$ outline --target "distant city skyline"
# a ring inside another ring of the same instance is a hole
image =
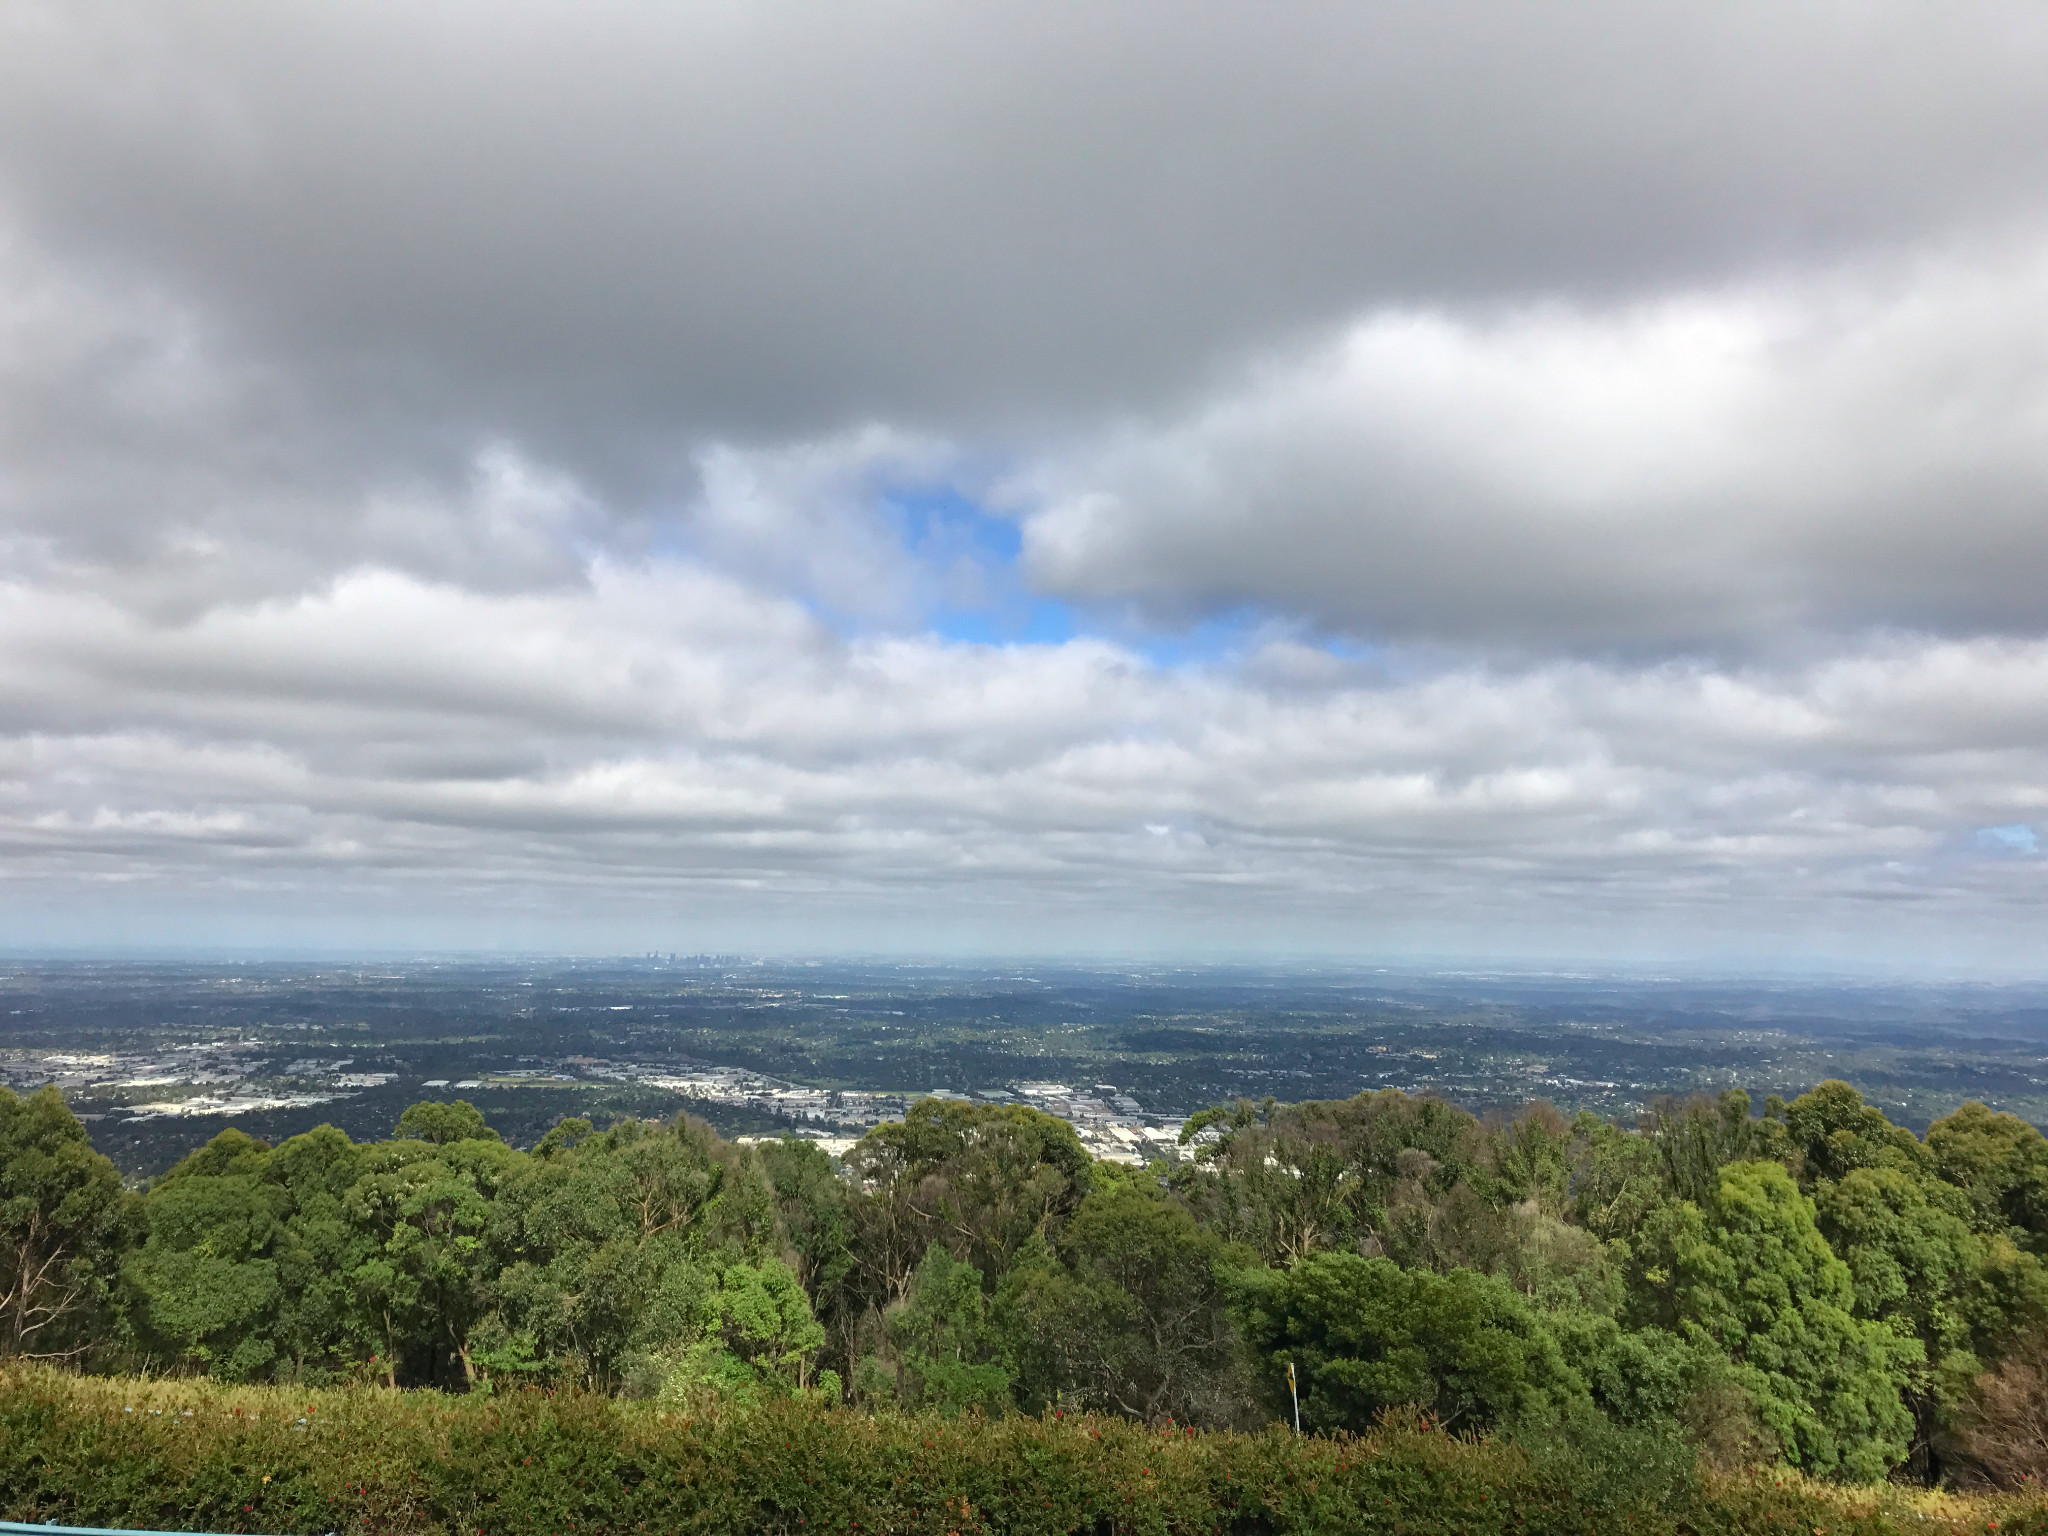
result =
[[[2036,7],[1880,8],[1082,5],[133,7],[25,0],[0,17],[0,953],[746,953],[1543,963],[2040,975],[2048,906],[2048,15]]]

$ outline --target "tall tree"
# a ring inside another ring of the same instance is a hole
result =
[[[533,1160],[502,1194],[494,1244],[500,1272],[494,1287],[502,1326],[534,1353],[599,1389],[614,1386],[630,1373],[636,1358],[649,1357],[676,1342],[649,1314],[653,1299],[663,1294],[668,1269],[729,1246],[758,1258],[772,1239],[772,1210],[755,1211],[747,1159],[699,1122],[681,1118],[666,1127],[627,1119],[598,1134],[584,1121],[564,1121],[538,1146]]]
[[[977,1105],[928,1097],[913,1104],[903,1121],[879,1125],[854,1147],[846,1159],[865,1196],[854,1205],[855,1253],[874,1298],[885,1305],[901,1300],[932,1242],[974,1265],[991,1284],[1005,1273],[1027,1241],[1053,1233],[1088,1192],[1092,1160],[1069,1123],[1021,1105]]]
[[[518,1177],[527,1159],[493,1135],[438,1142],[406,1137],[364,1149],[360,1174],[342,1202],[347,1219],[368,1239],[367,1250],[348,1278],[360,1333],[377,1343],[376,1354],[389,1384],[441,1381],[452,1361],[464,1386],[475,1383],[476,1367],[469,1334],[489,1310],[496,1273],[492,1243],[495,1197]]]
[[[1304,1427],[1363,1431],[1386,1409],[1415,1404],[1447,1429],[1470,1429],[1553,1417],[1587,1394],[1585,1384],[1568,1363],[1537,1309],[1504,1281],[1463,1268],[1444,1274],[1402,1269],[1386,1259],[1326,1252],[1284,1270],[1247,1275],[1243,1304],[1247,1339],[1267,1361],[1266,1387],[1281,1406],[1285,1366],[1294,1365]]]
[[[149,1232],[124,1270],[140,1342],[149,1351],[232,1380],[258,1376],[318,1381],[345,1370],[356,1357],[351,1277],[366,1257],[371,1239],[348,1218],[343,1199],[357,1180],[362,1151],[342,1132],[325,1124],[271,1149],[237,1129],[225,1129],[157,1179],[143,1203]]]
[[[1785,1112],[1784,1122],[1796,1171],[1805,1189],[1822,1179],[1840,1179],[1858,1168],[1890,1168],[1916,1174],[1928,1172],[1931,1160],[1927,1148],[1908,1131],[1891,1123],[1878,1107],[1866,1103],[1861,1093],[1848,1083],[1829,1079],[1794,1099]]]
[[[2048,1246],[2048,1141],[2037,1128],[2014,1115],[1995,1112],[1974,1100],[1930,1125],[1924,1145],[1938,1175],[1968,1195],[1972,1223],[1980,1233],[2007,1235],[2021,1246],[2038,1251]]]
[[[1183,1205],[1160,1189],[1156,1177],[1140,1174],[1105,1174],[1052,1246],[1015,1268],[999,1295],[1004,1314],[1042,1354],[1049,1371],[1029,1385],[1040,1402],[1064,1389],[1075,1402],[1152,1421],[1231,1423],[1245,1403],[1235,1334],[1229,1314],[1229,1278],[1257,1260],[1253,1253],[1201,1228]]]
[[[92,1347],[111,1300],[122,1254],[134,1234],[135,1209],[110,1161],[92,1148],[84,1130],[53,1085],[22,1098],[0,1087],[0,1355],[74,1359]]]
[[[230,1381],[271,1374],[279,1352],[280,1315],[287,1297],[272,1253],[291,1215],[290,1193],[270,1177],[272,1149],[235,1128],[227,1128],[168,1172],[147,1199],[148,1237],[126,1268],[127,1279],[138,1297],[140,1330],[147,1345],[164,1350],[175,1364],[199,1368]]]
[[[867,1394],[913,1409],[932,1409],[951,1416],[973,1408],[998,1417],[1010,1407],[1013,1372],[998,1330],[992,1326],[981,1273],[934,1242],[916,1271],[906,1298],[890,1310],[887,1320],[888,1356],[872,1355],[863,1361],[861,1386]]]
[[[1756,1161],[1724,1166],[1705,1205],[1676,1200],[1654,1212],[1637,1245],[1637,1319],[1712,1342],[1733,1362],[1736,1376],[1790,1460],[1812,1472],[1869,1481],[1881,1478],[1908,1455],[1913,1425],[1901,1394],[1924,1355],[1919,1341],[1858,1315],[1851,1269],[1832,1252],[1816,1225],[1813,1206],[1780,1163]]]

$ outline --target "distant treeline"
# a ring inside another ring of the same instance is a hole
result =
[[[730,1145],[700,1122],[561,1122],[529,1153],[506,1146],[467,1102],[414,1104],[387,1141],[359,1144],[327,1126],[270,1146],[228,1129],[138,1194],[126,1191],[54,1089],[0,1102],[0,1352],[106,1371],[205,1374],[224,1381],[381,1385],[495,1393],[533,1384],[677,1404],[786,1400],[984,1416],[1091,1410],[1156,1424],[1249,1428],[1295,1416],[1306,1430],[1364,1430],[1391,1416],[1456,1431],[1665,1437],[1726,1466],[1778,1459],[1818,1476],[1869,1482],[1895,1472],[2016,1482],[2048,1471],[2048,1142],[2022,1120],[1969,1103],[1916,1139],[1840,1082],[1753,1113],[1747,1095],[1657,1103],[1634,1128],[1541,1105],[1483,1120],[1439,1100],[1389,1091],[1294,1105],[1240,1101],[1188,1121],[1186,1162],[1140,1169],[1091,1160],[1067,1123],[1026,1108],[927,1099],[858,1142],[841,1169],[810,1142]]]

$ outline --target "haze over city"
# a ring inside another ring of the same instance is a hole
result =
[[[2048,93],[2048,14],[2037,8],[1508,6],[116,6],[69,0],[0,10],[0,922],[14,952],[1010,954],[1903,970],[1992,978],[2039,972],[2048,800]]]

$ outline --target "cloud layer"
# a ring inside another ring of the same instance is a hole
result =
[[[1032,568],[1055,589],[1095,597],[1135,596],[1160,606],[1260,604],[1354,632],[1438,641],[1650,647],[1749,644],[1795,632],[1900,626],[1960,633],[2039,629],[2048,562],[2048,238],[2012,242],[1594,310],[1551,303],[1474,317],[1437,310],[1374,312],[1300,355],[1267,362],[1188,410],[1093,441],[1020,487]]]
[[[747,934],[794,903],[833,936],[909,948],[1000,944],[1005,931],[1056,946],[1157,945],[1161,928],[1244,951],[1295,950],[1565,946],[1598,953],[1685,935],[1682,951],[1743,954],[1811,944],[1851,954],[1914,941],[1935,955],[1995,961],[2038,923],[2039,870],[2019,829],[2048,814],[2048,641],[1916,642],[1873,647],[1798,667],[1719,669],[1683,661],[1643,669],[1564,660],[1501,674],[1465,667],[1407,679],[1278,640],[1215,667],[1166,669],[1108,642],[990,648],[913,636],[844,641],[801,610],[689,565],[599,566],[578,592],[496,596],[367,571],[311,596],[229,610],[166,631],[85,595],[13,591],[0,606],[0,643],[14,659],[0,702],[18,728],[0,761],[0,832],[15,890],[58,902],[197,902],[239,913],[268,902],[383,934],[452,903],[527,940],[535,931]]]
[[[2036,7],[1983,7],[1966,27],[1901,11],[1440,7],[942,7],[237,7],[165,12],[20,5],[0,21],[0,913],[15,944],[329,944],[1527,954],[1915,961],[2025,970],[2040,938],[2048,736],[2048,185],[2039,178],[2048,23]]]

